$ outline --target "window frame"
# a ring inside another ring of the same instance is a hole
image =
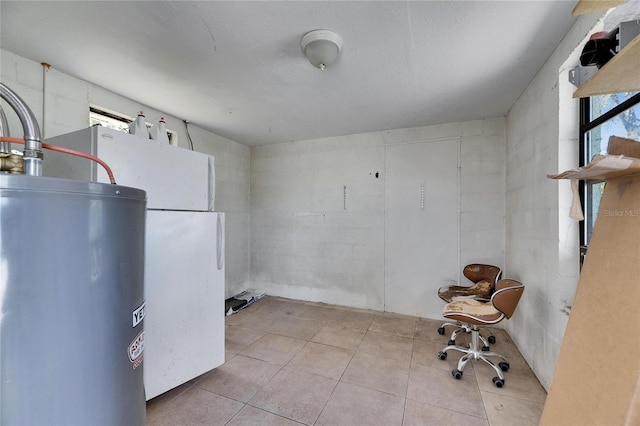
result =
[[[640,104],[640,92],[639,92],[615,107],[595,118],[591,120],[591,97],[580,98],[579,149],[579,164],[581,167],[587,165],[591,160],[591,158],[587,158],[589,150],[589,132],[597,127],[614,118],[623,112]],[[587,241],[589,222],[588,217],[595,213],[590,211],[591,201],[589,197],[588,185],[599,182],[581,180],[579,184],[579,190],[581,203],[585,211],[585,218],[580,227],[580,262],[582,266],[588,247]]]

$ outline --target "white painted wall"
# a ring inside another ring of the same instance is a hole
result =
[[[444,302],[438,297],[433,297],[439,287],[445,284],[458,284],[460,277],[459,245],[460,205],[460,172],[459,163],[460,137],[386,145],[385,190],[386,194],[385,215],[385,310],[423,317],[440,318]]]
[[[578,101],[570,98],[575,88],[567,82],[568,69],[578,64],[578,55],[574,51],[593,27],[599,17],[585,16],[579,19],[513,107],[507,117],[506,258],[506,275],[522,281],[526,286],[524,295],[514,316],[507,324],[509,333],[545,388],[549,390],[579,276],[579,232],[577,224],[568,219],[571,197],[569,183],[547,179],[546,175],[578,166]]]
[[[334,138],[262,146],[251,148],[251,285],[272,294],[299,299],[378,309],[384,308],[384,134],[374,133]],[[348,209],[344,210],[344,185],[348,188]]]
[[[45,138],[63,134],[89,127],[89,105],[97,106],[133,116],[140,110],[144,111],[148,122],[156,122],[162,115],[166,118],[167,128],[178,132],[178,145],[184,148],[189,148],[185,128],[181,118],[173,117],[89,83],[52,69],[43,74],[43,66],[5,50],[0,50],[0,71],[1,81],[23,98],[36,115]],[[189,129],[195,150],[215,156],[216,173],[216,210],[226,212],[226,286],[227,296],[235,294],[236,290],[245,287],[248,279],[249,261],[249,148],[245,146],[191,125]],[[3,101],[2,105],[8,118],[12,136],[22,137],[22,128],[14,112]]]
[[[370,133],[255,147],[251,149],[251,286],[273,295],[373,309],[384,309],[385,188],[385,145],[446,138],[460,138],[461,189],[461,263],[484,262],[503,266],[504,260],[505,118],[492,119]],[[344,210],[343,187],[348,187],[348,209]],[[402,283],[386,283],[392,286],[388,291],[402,291]],[[436,289],[442,283],[428,283]]]

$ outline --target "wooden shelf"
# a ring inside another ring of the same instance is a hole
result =
[[[580,0],[573,9],[572,14],[574,16],[576,16],[599,11],[607,10],[611,8],[615,7],[625,2],[625,0]]]
[[[638,35],[616,55],[608,62],[604,66],[573,94],[573,98],[587,97],[595,95],[601,95],[613,93],[628,92],[636,91],[640,90],[640,35]]]

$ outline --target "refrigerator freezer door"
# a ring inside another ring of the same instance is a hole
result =
[[[215,187],[215,177],[214,158],[208,155],[161,143],[100,126],[95,126],[90,128],[53,138],[47,142],[98,156],[112,168],[117,184],[143,189],[148,193],[147,209],[155,209],[207,211],[214,211]],[[43,166],[43,175],[49,176],[109,183],[107,175],[102,167],[89,160],[55,152],[46,152],[47,159]]]
[[[217,254],[224,250],[224,234],[224,214],[212,212],[151,211],[147,212],[146,258],[145,265],[145,289],[146,303],[145,324],[146,338],[144,360],[144,377],[146,396],[148,400],[212,369],[224,363],[224,262],[220,265]]]

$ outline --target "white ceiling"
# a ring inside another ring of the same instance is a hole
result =
[[[256,1],[202,1],[46,2],[1,0],[0,5],[0,47],[85,80],[249,146],[484,118],[505,115],[575,21],[570,12],[576,1]],[[323,72],[311,66],[301,54],[300,37],[312,29],[329,29],[341,34],[345,45],[339,61]]]

